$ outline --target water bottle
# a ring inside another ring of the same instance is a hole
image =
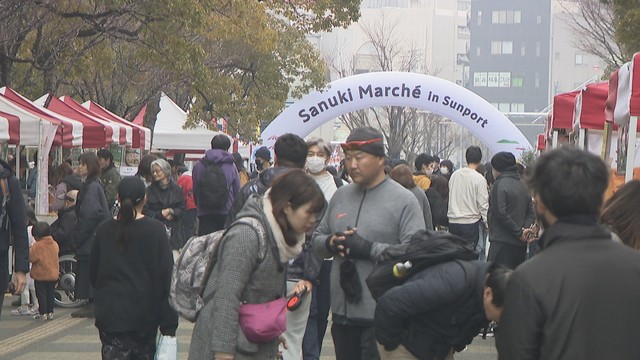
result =
[[[409,270],[412,266],[412,265],[411,261],[410,261],[403,262],[399,262],[394,265],[393,269],[393,273],[394,277],[399,278],[406,276]]]

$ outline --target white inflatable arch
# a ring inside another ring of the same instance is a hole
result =
[[[530,143],[511,121],[492,105],[476,94],[452,82],[428,75],[403,72],[373,72],[342,78],[330,83],[324,90],[312,92],[290,106],[271,122],[262,133],[263,144],[271,148],[279,136],[286,133],[293,133],[304,138],[321,125],[346,113],[377,106],[402,106],[423,109],[446,117],[467,128],[494,152],[505,151],[512,152],[517,157],[523,151],[531,148]]]

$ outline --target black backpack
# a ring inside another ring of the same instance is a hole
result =
[[[200,178],[198,186],[199,188],[198,205],[208,208],[221,208],[226,204],[228,197],[227,179],[220,165],[221,164],[213,163],[205,157],[200,160],[205,167]]]
[[[392,246],[383,251],[378,259],[374,269],[369,275],[366,280],[367,285],[374,299],[378,298],[393,287],[402,284],[413,275],[431,266],[455,260],[461,260],[468,261],[477,259],[477,255],[474,251],[473,246],[462,238],[443,231],[421,230],[414,234],[409,242],[396,246]],[[397,263],[411,261],[412,267],[406,270],[406,274],[399,278],[394,275],[393,268]]]

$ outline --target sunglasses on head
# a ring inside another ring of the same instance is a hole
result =
[[[354,151],[361,150],[363,146],[374,143],[380,141],[382,141],[382,138],[374,138],[374,139],[358,141],[352,141],[344,143],[341,143],[340,145],[343,151],[347,151],[354,150]]]

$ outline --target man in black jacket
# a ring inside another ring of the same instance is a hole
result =
[[[58,211],[58,218],[50,225],[51,234],[54,240],[58,243],[59,249],[59,255],[69,254],[73,252],[73,241],[72,237],[76,226],[77,219],[75,209],[78,192],[78,190],[71,190],[64,194],[62,198],[64,201],[62,209]]]
[[[497,334],[496,343],[500,359],[510,360],[533,359],[557,360],[562,359],[640,359],[640,255],[631,249],[612,241],[610,231],[596,222],[608,183],[608,168],[598,156],[574,148],[564,147],[547,153],[538,159],[530,182],[535,195],[535,209],[545,230],[540,240],[540,252],[530,260],[522,264],[513,274],[507,287],[505,304]]]
[[[378,298],[374,321],[376,338],[380,344],[379,349],[382,360],[404,359],[452,360],[454,351],[462,351],[489,321],[499,321],[504,300],[504,294],[511,271],[498,265],[483,261],[450,261],[427,268],[411,277],[403,284],[392,288]]]
[[[488,222],[490,234],[489,238],[491,244],[488,256],[488,260],[513,269],[525,261],[527,245],[527,233],[525,229],[529,228],[535,221],[535,212],[530,194],[521,180],[516,163],[515,156],[509,152],[499,152],[492,158],[491,163],[495,180],[490,192],[488,215]]]
[[[0,180],[3,184],[1,185],[0,204],[4,204],[0,210],[0,312],[1,310],[5,291],[9,280],[8,275],[8,248],[11,242],[13,244],[14,258],[14,275],[12,281],[14,289],[14,293],[19,294],[23,291],[26,285],[26,273],[29,272],[29,251],[26,227],[26,211],[19,181],[11,172],[9,164],[0,159]]]

